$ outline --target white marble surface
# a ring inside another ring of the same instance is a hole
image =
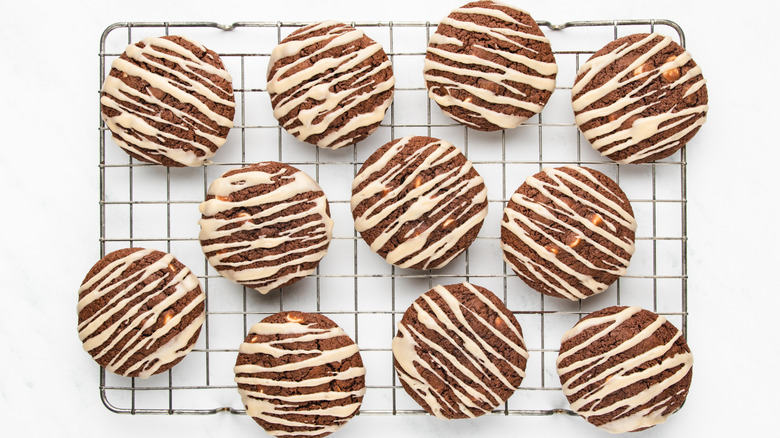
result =
[[[0,179],[4,200],[0,238],[3,305],[0,309],[0,334],[3,348],[0,363],[0,411],[4,433],[10,436],[147,437],[184,436],[254,436],[263,434],[250,419],[225,414],[209,416],[133,416],[108,413],[98,398],[97,367],[85,354],[76,335],[75,291],[88,267],[98,258],[98,157],[95,133],[99,115],[96,100],[98,36],[110,22],[154,20],[265,21],[316,21],[330,16],[345,21],[357,20],[436,21],[460,2],[409,1],[367,2],[284,1],[272,2],[136,1],[132,3],[0,1],[0,129],[3,133]],[[538,18],[558,22],[582,19],[669,18],[684,26],[689,49],[706,74],[711,106],[708,121],[688,150],[689,341],[696,359],[693,386],[685,408],[664,425],[633,436],[766,436],[773,422],[780,386],[774,376],[780,353],[775,314],[780,301],[776,274],[780,234],[777,230],[777,166],[780,150],[776,136],[778,87],[771,82],[780,68],[779,58],[775,54],[778,37],[774,26],[780,7],[773,1],[742,1],[727,7],[707,1],[587,2],[572,0],[555,2],[516,2]],[[488,436],[513,435],[557,437],[606,435],[575,417],[492,417],[445,423],[426,416],[402,417],[358,416],[337,436]]]

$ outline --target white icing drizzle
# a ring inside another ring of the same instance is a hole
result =
[[[184,166],[199,166],[204,164],[227,139],[224,134],[187,113],[172,106],[156,96],[150,89],[140,92],[124,83],[120,77],[107,76],[102,87],[101,106],[115,110],[120,114],[111,117],[101,114],[116,143],[125,150],[136,154],[153,163],[160,163],[155,155],[160,154]],[[210,120],[219,127],[232,128],[232,120],[221,115],[208,107],[202,100],[212,101],[219,105],[233,109],[235,106],[230,74],[224,69],[215,67],[200,59],[193,52],[166,38],[150,37],[141,41],[143,48],[133,44],[128,46],[124,53],[129,59],[117,58],[112,63],[112,71],[140,78],[152,87],[174,98],[181,103],[189,105],[196,111]],[[159,73],[138,66],[134,62],[145,64],[174,76],[176,79],[167,79]],[[164,120],[160,114],[167,110],[182,121],[175,123]],[[227,81],[228,87],[222,87],[208,78],[205,74],[215,75]],[[188,42],[205,51],[206,47],[182,37]],[[183,130],[192,135],[181,136],[177,134],[176,130]],[[172,131],[166,131],[155,125],[173,127]],[[161,60],[175,64],[175,68],[167,66]],[[165,53],[161,49],[172,52],[176,55]],[[182,145],[186,146],[192,150],[183,149]]]
[[[652,426],[664,422],[671,413],[666,407],[671,397],[653,401],[666,390],[682,380],[692,369],[693,358],[690,352],[686,351],[661,360],[682,336],[678,330],[668,342],[646,350],[636,356],[616,361],[615,357],[655,336],[656,331],[667,322],[663,316],[655,315],[655,321],[624,342],[616,344],[612,341],[598,342],[608,337],[612,331],[643,310],[635,306],[625,308],[614,314],[591,318],[581,321],[563,335],[562,344],[588,329],[604,324],[609,324],[584,341],[560,353],[557,362],[564,393],[570,400],[572,409],[585,418],[615,414],[614,419],[599,427],[611,433],[622,433]],[[642,381],[647,387],[636,395],[615,401],[606,407],[602,400],[616,392]],[[566,366],[560,366],[564,360],[579,353],[583,358]],[[654,382],[654,377],[679,367],[674,373],[661,381]],[[602,353],[594,354],[588,348],[595,344],[608,349]],[[613,360],[614,365],[596,374],[596,369]],[[572,396],[595,383],[593,387],[573,401]],[[576,381],[588,375],[586,380],[577,385]],[[653,404],[641,410],[636,409],[652,402]],[[677,393],[687,392],[687,387]],[[638,368],[644,364],[643,370]]]
[[[656,142],[651,146],[634,152],[618,162],[622,164],[637,162],[667,150],[669,155],[680,146],[682,138],[699,128],[706,120],[707,104],[692,107],[674,106],[663,113],[651,116],[645,115],[645,111],[652,108],[668,97],[668,91],[694,80],[682,97],[689,96],[704,86],[706,82],[701,75],[701,68],[697,65],[656,91],[649,91],[647,86],[668,70],[682,67],[692,60],[687,51],[653,69],[623,80],[628,75],[644,65],[650,58],[673,43],[670,37],[653,33],[632,44],[626,43],[618,46],[610,52],[590,59],[581,66],[577,76],[585,74],[571,89],[576,122],[580,127],[597,118],[623,113],[615,119],[583,131],[585,138],[604,156],[611,156],[636,145],[662,132],[682,126],[680,131]],[[598,75],[617,60],[647,45],[651,45],[650,49],[598,87],[583,93],[582,92]],[[623,87],[634,86],[638,81],[642,84],[613,103],[599,109],[591,109],[591,105]],[[620,127],[631,117],[639,117],[628,130]],[[644,103],[626,112],[628,107],[639,103]]]
[[[383,71],[392,69],[390,60],[385,56],[383,62],[377,65],[371,65],[370,58],[383,49],[379,44],[367,38],[362,31],[334,21],[326,21],[297,30],[291,36],[304,37],[303,40],[284,41],[273,50],[270,58],[267,88],[273,103],[273,113],[287,131],[302,141],[310,141],[310,137],[328,133],[314,142],[317,146],[334,149],[352,144],[359,140],[352,133],[358,129],[380,123],[392,100],[392,92],[386,99],[373,105],[370,111],[358,113],[345,122],[340,121],[347,113],[368,101],[375,100],[378,95],[394,88],[395,78],[392,74],[380,83],[374,78]],[[297,56],[306,48],[326,41],[322,47],[305,56],[292,60],[276,69],[272,67],[279,61],[291,56]],[[371,43],[358,51],[353,48],[357,41],[368,39]],[[324,53],[339,48],[341,56],[321,58]],[[287,73],[308,62],[313,62],[310,66],[291,74]],[[315,106],[307,109],[300,109],[302,104],[316,102]],[[297,116],[286,118],[293,111],[297,109]],[[346,89],[335,91],[347,83],[351,83]],[[323,35],[318,34],[330,27]]]
[[[512,268],[516,274],[532,283],[540,282],[552,291],[573,301],[605,291],[609,285],[599,282],[590,274],[562,261],[537,239],[532,238],[532,232],[541,236],[554,243],[557,251],[569,254],[587,270],[607,272],[617,277],[624,275],[635,249],[634,238],[619,238],[619,230],[630,229],[632,237],[637,227],[634,217],[615,200],[625,196],[613,192],[593,175],[591,169],[577,166],[568,166],[561,168],[544,168],[541,173],[552,181],[547,183],[535,175],[526,179],[525,184],[536,189],[553,202],[544,204],[515,192],[504,212],[506,217],[502,220],[502,228],[518,238],[535,254],[556,269],[577,279],[577,284],[573,284],[502,238],[501,246],[504,251],[504,259]],[[561,199],[561,194],[569,197],[600,215],[603,223],[598,226],[589,218],[576,213],[574,208]],[[551,221],[549,225],[520,213],[520,209],[529,209],[544,220]],[[566,236],[577,236],[580,240],[576,250],[565,243]],[[587,259],[593,259],[592,251],[598,251],[605,266],[598,266]],[[586,184],[563,170],[572,170],[587,179]],[[590,200],[577,194],[575,190],[585,192],[596,200]],[[596,235],[610,244],[604,245],[595,240]],[[563,215],[567,220],[559,219],[557,215]],[[587,258],[582,253],[589,254]]]
[[[510,332],[506,334],[495,327],[495,321],[482,319],[473,309],[467,307],[450,292],[451,286],[438,285],[418,298],[408,310],[418,322],[444,339],[445,343],[436,343],[409,324],[400,323],[398,334],[393,340],[392,347],[398,377],[420,397],[434,415],[440,418],[449,418],[445,413],[459,417],[475,417],[485,413],[502,403],[518,386],[524,375],[525,361],[528,357],[520,331],[516,327],[514,318],[507,317],[497,305],[486,295],[486,291],[465,282],[461,285],[488,307]],[[417,367],[432,373],[447,383],[457,400],[446,400],[422,374]],[[476,318],[493,336],[489,339],[482,338],[467,320],[466,315]],[[430,355],[431,363],[420,359],[417,349],[433,351],[444,358]],[[513,362],[502,351],[512,350],[525,359],[521,364]],[[501,384],[503,396],[492,389],[488,382],[497,382]],[[503,373],[496,364],[501,362],[511,370],[511,374]],[[446,307],[442,308],[433,299],[437,295],[444,300]],[[431,310],[427,312],[421,305],[424,301]],[[519,378],[516,384],[509,381]],[[478,370],[473,371],[467,364]],[[465,376],[466,380],[461,379],[459,375]],[[491,408],[486,410],[485,403]]]
[[[255,343],[243,342],[239,349],[239,355],[261,355],[252,363],[235,366],[236,382],[248,415],[271,424],[298,427],[303,429],[292,432],[271,428],[265,430],[275,436],[311,436],[331,433],[342,427],[358,410],[365,392],[365,386],[353,391],[313,389],[325,385],[329,388],[335,382],[365,377],[364,366],[351,367],[320,377],[305,378],[299,381],[281,380],[281,374],[285,372],[310,369],[332,363],[339,364],[360,353],[355,343],[331,350],[302,350],[289,348],[286,344],[347,337],[346,333],[338,326],[327,329],[313,327],[317,324],[281,323],[269,323],[259,322],[250,329],[249,335],[291,335],[295,336]],[[304,359],[293,357],[278,366],[264,366],[263,355],[274,357],[305,355]],[[318,403],[351,399],[351,403],[341,406],[317,407]],[[271,395],[275,387],[296,389],[297,394],[285,395]],[[314,419],[321,416],[334,417],[328,424],[315,424]],[[301,414],[311,421],[294,419]],[[268,377],[276,373],[280,378]]]
[[[154,329],[164,312],[200,286],[198,279],[187,267],[174,271],[171,267],[175,259],[172,255],[149,249],[141,249],[108,264],[92,277],[86,279],[79,289],[79,295],[87,292],[79,301],[77,307],[79,314],[87,307],[107,295],[116,294],[78,324],[79,336],[83,343],[83,348],[97,360],[106,357],[111,360],[105,367],[108,371],[126,376],[132,375],[143,378],[151,376],[164,366],[176,361],[191,351],[195,344],[187,346],[193,338],[197,337],[205,318],[202,307],[206,296],[201,291],[177,313],[167,315],[170,319],[159,327]],[[164,344],[151,351],[155,343],[167,335],[187,316],[196,312],[196,316],[188,325]],[[132,264],[155,253],[161,254],[154,262],[137,271],[129,271]],[[107,356],[125,337],[131,335],[119,351]],[[130,362],[132,354],[144,350],[144,356],[141,360]],[[114,318],[115,322],[101,329],[104,324]],[[158,303],[146,309],[143,308],[158,299]],[[142,297],[141,301],[128,308],[131,303]],[[150,276],[160,276],[153,281],[149,281]],[[152,329],[151,334],[147,335],[143,332]],[[127,366],[121,374],[119,370]]]
[[[457,245],[460,239],[475,227],[479,228],[487,214],[486,198],[487,192],[482,176],[468,177],[474,165],[467,160],[461,165],[452,162],[462,155],[460,150],[447,141],[429,138],[425,146],[419,148],[397,165],[387,168],[392,160],[403,153],[412,140],[420,137],[407,136],[400,139],[375,162],[363,168],[354,179],[352,187],[351,208],[354,215],[359,203],[377,194],[384,193],[383,197],[370,206],[359,216],[355,216],[355,229],[362,233],[377,226],[392,214],[401,211],[400,216],[384,226],[380,233],[369,245],[372,251],[377,252],[392,240],[399,242],[385,257],[388,262],[404,269],[423,263],[419,269],[435,269],[445,266],[463,251],[455,251],[451,256],[433,265],[436,261]],[[443,211],[450,212],[435,221],[418,223],[413,229],[401,234],[401,228],[424,217],[432,217]],[[417,180],[424,171],[438,167],[445,170],[428,181]],[[431,241],[434,232],[437,228],[450,226],[444,224],[453,224],[452,228],[438,239]],[[463,196],[470,190],[481,185],[481,189],[474,197],[464,200]],[[388,191],[390,183],[402,178],[398,186]],[[428,154],[419,165],[414,165],[424,154]],[[359,186],[366,181],[370,182],[358,191]],[[409,187],[413,188],[403,195],[401,193]],[[463,223],[456,225],[463,218],[467,218]]]
[[[524,93],[509,82],[523,83],[536,89],[552,92],[555,86],[555,78],[558,68],[554,62],[544,62],[534,58],[538,53],[523,44],[523,40],[539,41],[549,45],[549,40],[544,36],[513,29],[517,27],[526,28],[530,27],[501,10],[497,6],[515,9],[518,14],[528,15],[525,11],[502,3],[493,2],[490,7],[469,6],[453,10],[451,15],[441,20],[440,26],[450,26],[464,31],[468,34],[474,33],[513,45],[513,50],[494,49],[486,42],[472,44],[457,37],[443,35],[439,30],[431,37],[424,65],[424,75],[429,91],[429,97],[438,103],[449,116],[471,127],[480,128],[480,124],[451,115],[451,106],[465,109],[499,129],[514,128],[528,119],[528,115],[518,115],[518,109],[533,114],[541,112],[544,102],[529,101]],[[504,27],[492,27],[479,25],[474,22],[453,18],[456,13],[487,16],[505,23]],[[439,72],[446,72],[479,80],[487,80],[493,84],[494,90],[468,84],[442,76]],[[503,57],[510,66],[491,61],[475,54],[473,48]],[[470,97],[464,99],[453,96],[452,90],[464,91],[490,105],[474,102]],[[521,64],[536,73],[532,74],[522,73],[510,65]],[[491,72],[483,72],[474,66],[488,67]],[[452,65],[440,62],[438,57],[456,63]],[[439,95],[433,91],[447,89],[446,95]]]
[[[215,197],[202,202],[199,209],[203,216],[199,222],[201,229],[199,236],[203,250],[209,262],[220,274],[233,281],[253,288],[264,294],[293,280],[302,278],[314,272],[315,267],[304,269],[303,263],[318,263],[326,253],[332,236],[333,222],[327,212],[327,199],[323,193],[311,200],[294,200],[294,196],[323,191],[309,175],[288,165],[273,174],[264,169],[272,162],[262,162],[232,175],[219,178],[210,185],[208,194]],[[242,201],[230,201],[230,195],[253,186],[271,185],[282,184],[268,192],[249,197]],[[234,242],[229,241],[237,233],[251,233],[253,240],[241,239]],[[235,213],[247,208],[259,208],[255,213]],[[293,221],[308,218],[303,225],[293,226]],[[271,217],[289,209],[293,211],[276,217]],[[240,255],[240,261],[232,261],[227,259]],[[260,255],[250,255],[250,251],[260,251]],[[291,267],[295,268],[290,272],[281,272]],[[215,217],[225,213],[225,218]]]

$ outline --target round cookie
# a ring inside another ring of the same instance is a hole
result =
[[[571,409],[591,423],[611,433],[639,431],[663,422],[681,407],[687,396],[691,381],[693,357],[680,331],[663,317],[638,307],[626,307],[614,306],[591,313],[563,335],[557,366],[563,390],[571,405]]]
[[[297,30],[284,39],[272,52],[267,77],[267,89],[270,96],[274,116],[285,129],[299,140],[325,148],[336,149],[362,141],[377,129],[392,101],[395,81],[390,61],[380,45],[355,28],[335,21],[326,21],[307,26]]]
[[[548,40],[530,14],[511,5],[490,1],[476,1],[454,10],[440,22],[436,32],[431,36],[424,63],[424,76],[429,95],[449,117],[469,127],[484,131],[492,131],[516,127],[529,118],[540,112],[553,92],[558,69]]]
[[[428,137],[409,136],[394,140],[382,146],[369,157],[355,177],[352,187],[351,207],[356,229],[373,251],[385,258],[388,262],[401,268],[434,269],[443,267],[464,251],[475,239],[487,214],[487,191],[483,180],[459,149],[446,141]]]
[[[206,199],[200,206],[201,214],[199,240],[209,263],[224,277],[265,294],[271,290],[289,285],[314,272],[319,262],[326,253],[332,237],[333,222],[330,215],[327,199],[319,185],[307,174],[291,166],[276,162],[263,162],[227,172],[210,185]]]
[[[106,370],[123,376],[145,378],[168,370],[184,358],[193,348],[205,318],[205,297],[197,277],[185,266],[171,255],[160,251],[140,248],[128,248],[109,253],[92,267],[84,279],[78,293],[78,330],[84,349]]]
[[[634,240],[637,226],[630,203],[618,185],[607,176],[595,170],[576,165],[557,168],[546,168],[526,180],[512,196],[504,211],[501,227],[501,244],[506,262],[527,285],[544,294],[576,300],[602,292],[619,277],[624,275],[635,249]]]
[[[598,51],[580,68],[572,90],[572,101],[576,124],[595,150],[619,163],[642,163],[654,161],[670,156],[688,142],[705,122],[708,105],[707,89],[700,67],[692,60],[691,55],[669,37],[656,34],[634,34],[615,40]]]
[[[239,393],[249,415],[271,435],[287,437],[323,437],[341,428],[347,421],[358,413],[365,391],[365,372],[358,347],[341,328],[325,316],[299,312],[282,312],[269,316],[253,326],[240,347],[234,371]]]
[[[403,387],[409,395],[429,413],[441,419],[473,418],[491,411],[509,398],[520,385],[524,376],[528,356],[523,339],[521,327],[513,315],[497,297],[487,289],[465,282],[446,286],[438,285],[416,299],[404,314],[398,326],[398,332],[392,343],[395,370]]]
[[[204,165],[224,142],[233,123],[235,108],[231,76],[225,69],[218,55],[198,43],[179,36],[148,37],[126,48],[123,54],[112,62],[112,67],[101,90],[101,115],[115,142],[131,156],[141,161],[175,167]]]

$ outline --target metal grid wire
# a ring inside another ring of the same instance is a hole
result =
[[[205,22],[115,23],[103,32],[100,42],[100,86],[123,47],[147,36],[196,33],[207,48],[221,42],[228,50],[216,48],[233,77],[237,108],[235,125],[212,165],[191,169],[171,169],[134,161],[114,145],[102,120],[99,125],[100,175],[100,256],[118,248],[139,246],[171,252],[197,273],[206,294],[206,321],[194,351],[172,370],[146,380],[116,376],[100,368],[99,385],[102,403],[112,412],[135,414],[244,414],[232,377],[232,364],[249,326],[268,315],[285,310],[322,312],[345,328],[360,347],[367,370],[367,392],[360,415],[426,414],[402,389],[393,372],[390,343],[403,312],[416,297],[433,286],[467,280],[487,287],[499,295],[522,324],[530,356],[526,377],[520,389],[494,415],[531,415],[572,414],[561,392],[554,366],[561,334],[586,314],[609,305],[640,305],[665,316],[687,333],[687,299],[686,166],[685,149],[658,163],[620,166],[594,152],[573,123],[569,98],[571,84],[581,63],[610,40],[631,33],[655,31],[670,35],[684,47],[684,31],[670,20],[573,21],[558,25],[540,21],[555,50],[565,46],[556,40],[574,41],[573,49],[553,51],[560,67],[556,91],[544,111],[514,130],[487,134],[469,130],[444,116],[428,98],[420,73],[427,43],[437,23],[351,22],[383,45],[398,77],[394,102],[378,131],[361,144],[330,152],[296,141],[264,114],[271,114],[263,79],[270,50],[286,35],[307,23],[240,22],[229,25]],[[636,252],[626,276],[602,294],[577,302],[546,297],[526,287],[500,259],[498,224],[507,200],[523,180],[543,167],[577,164],[596,168],[614,178],[628,194],[639,223]],[[409,133],[445,138],[461,148],[488,183],[490,213],[475,244],[444,270],[414,271],[392,267],[370,252],[354,230],[349,212],[349,184],[367,156],[383,143]],[[263,296],[224,280],[209,266],[197,242],[198,204],[203,200],[210,182],[232,167],[267,159],[285,162],[308,172],[322,185],[329,198],[336,226],[330,250],[315,274],[285,289]],[[234,38],[260,51],[235,52]]]

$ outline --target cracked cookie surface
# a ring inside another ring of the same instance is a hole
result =
[[[227,172],[210,184],[205,201],[200,206],[201,216],[199,237],[202,249],[210,264],[224,277],[265,294],[271,290],[289,285],[312,273],[326,253],[332,237],[333,225],[326,196],[318,184],[307,174],[294,167],[279,162],[262,162]]]
[[[487,212],[487,191],[483,180],[470,161],[450,142],[429,137],[409,136],[386,143],[369,157],[356,175],[352,187],[351,207],[356,229],[371,249],[392,264],[403,268],[422,269],[442,268],[463,252],[476,238]]]
[[[635,306],[631,307],[613,306],[588,314],[563,336],[557,363],[557,368],[563,391],[575,412],[596,426],[612,433],[618,433],[643,430],[663,422],[681,407],[687,396],[691,382],[693,358],[686,342],[680,331],[662,316]]]
[[[634,239],[637,226],[630,203],[620,187],[607,176],[593,169],[577,166],[568,166],[557,168],[546,168],[526,180],[510,198],[501,223],[501,244],[506,262],[527,285],[543,294],[577,300],[602,292],[625,273],[635,249]]]
[[[548,40],[528,12],[506,4],[490,1],[476,1],[456,9],[443,19],[429,41],[424,64],[424,76],[429,95],[448,116],[465,125],[478,130],[489,131],[513,128],[542,110],[553,92],[558,69]]]
[[[171,255],[157,250],[138,248],[128,248],[109,253],[92,267],[84,279],[78,293],[78,332],[84,348],[106,370],[124,376],[145,378],[168,370],[184,358],[193,348],[205,318],[205,295],[196,276],[184,265]]]
[[[115,60],[101,90],[101,116],[112,134],[114,141],[132,157],[142,161],[173,167],[205,165],[225,141],[233,122],[235,107],[231,77],[217,54],[196,42],[180,36],[147,37],[138,43],[129,45],[121,56]]]
[[[491,411],[509,398],[520,385],[525,375],[525,367],[528,356],[519,324],[513,315],[493,293],[484,288],[465,282],[446,286],[438,285],[416,299],[404,314],[399,324],[398,332],[392,343],[395,370],[403,387],[412,398],[429,413],[442,419],[473,418]]]
[[[335,21],[325,21],[300,28],[289,35],[272,51],[267,78],[267,87],[273,109],[273,115],[284,129],[299,140],[324,148],[335,149],[351,145],[363,140],[377,129],[392,101],[395,82],[391,62],[381,46],[358,29]]]
[[[705,121],[708,108],[708,94],[701,68],[693,61],[690,54],[669,37],[656,34],[632,34],[611,42],[597,52],[581,66],[572,89],[572,102],[576,123],[593,148],[609,158],[621,164],[651,162],[670,156],[681,148],[694,136]]]
[[[358,413],[365,391],[365,371],[357,346],[338,325],[323,315],[291,311],[271,315],[252,327],[240,347],[234,370],[239,392],[249,415],[268,432],[276,436],[293,437],[323,437],[337,430]]]

